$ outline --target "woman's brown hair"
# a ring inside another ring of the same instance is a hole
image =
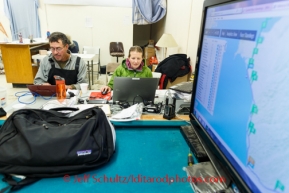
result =
[[[129,53],[128,57],[130,57],[130,53],[134,51],[140,53],[142,53],[143,56],[143,49],[139,46],[133,46],[129,49]]]

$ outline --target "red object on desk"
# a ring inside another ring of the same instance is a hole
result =
[[[112,100],[111,99],[111,92],[108,93],[104,95],[99,91],[93,91],[95,92],[91,92],[90,95],[89,100],[100,99]]]
[[[158,64],[158,61],[156,57],[155,56],[151,56],[153,57],[150,57],[149,61],[149,65]]]

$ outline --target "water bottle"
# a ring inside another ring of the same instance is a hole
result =
[[[23,34],[19,33],[19,43],[23,43],[23,40],[22,35]]]
[[[50,36],[50,31],[47,31],[46,35],[47,33],[47,40]]]
[[[56,84],[56,93],[57,99],[59,102],[63,102],[66,98],[66,94],[65,79],[62,77],[58,76],[54,76]]]

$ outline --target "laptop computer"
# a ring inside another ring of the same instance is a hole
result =
[[[121,77],[116,77],[114,78],[113,97],[113,101],[116,102],[116,101],[123,102],[128,102],[131,104],[133,104],[141,102],[153,102],[155,97],[155,93],[158,85],[159,79],[160,78],[141,78]]]
[[[191,94],[192,92],[193,82],[184,82],[180,83],[170,87],[170,89],[180,92]]]
[[[56,85],[27,85],[27,87],[34,97],[35,96],[39,96],[37,95],[46,96],[56,96]]]

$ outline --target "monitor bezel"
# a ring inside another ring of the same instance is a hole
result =
[[[194,115],[192,111],[194,106],[195,97],[194,94],[196,91],[197,81],[199,69],[200,57],[202,48],[203,40],[203,34],[205,27],[205,22],[207,11],[209,8],[221,5],[224,5],[232,3],[244,2],[248,0],[205,0],[203,4],[202,16],[201,21],[200,30],[196,63],[195,68],[194,80],[192,92],[190,111],[189,115],[190,121],[202,143],[205,143],[204,148],[211,152],[217,158],[218,162],[226,172],[235,185],[236,185],[240,192],[252,192],[249,186],[240,175],[228,159],[220,149],[201,124]]]

